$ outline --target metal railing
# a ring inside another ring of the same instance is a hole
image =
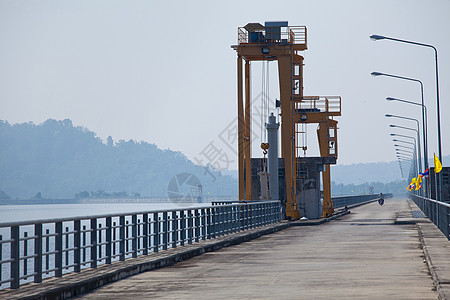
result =
[[[414,202],[422,211],[439,229],[446,237],[446,238],[450,240],[450,204],[421,196],[412,194],[410,194],[410,197]]]
[[[123,261],[128,258],[178,247],[240,231],[279,222],[281,218],[281,207],[279,201],[256,201],[251,203],[238,203],[153,211],[103,215],[8,223],[0,223],[0,289],[9,288],[18,289],[21,284],[32,282],[38,283],[48,277],[59,277],[70,272],[78,272],[86,268],[95,268],[100,264],[110,264],[114,261]]]
[[[285,42],[290,44],[299,45],[307,45],[307,30],[306,26],[289,26],[287,27],[280,27],[280,39],[276,40],[270,39],[270,43],[283,43]],[[264,29],[260,30],[260,36],[256,40],[252,41],[249,38],[249,32],[243,27],[238,27],[238,44],[264,44],[268,41],[264,38],[266,34]]]
[[[379,199],[380,194],[370,194],[368,195],[361,195],[353,196],[355,195],[348,196],[344,196],[334,197],[331,199],[334,205],[334,208],[340,208],[362,203],[373,200]],[[384,199],[385,198],[389,198],[393,197],[393,195],[389,193],[387,194],[383,194]]]
[[[308,112],[324,112],[333,113],[339,115],[341,114],[341,96],[304,96],[302,100],[295,102],[295,108],[297,112],[307,111]]]

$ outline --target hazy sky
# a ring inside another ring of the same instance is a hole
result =
[[[339,119],[339,164],[396,160],[390,133],[395,132],[409,135],[409,131],[391,130],[388,126],[390,121],[403,126],[415,126],[412,122],[386,119],[385,112],[421,119],[420,107],[384,101],[389,96],[415,101],[420,101],[420,89],[417,83],[388,78],[373,78],[369,72],[376,71],[417,78],[423,81],[429,117],[429,153],[437,152],[435,79],[434,56],[431,49],[387,41],[372,42],[368,37],[373,33],[435,45],[439,51],[442,145],[444,155],[450,154],[450,17],[450,1],[223,1],[219,2],[207,1],[38,1],[0,0],[0,119],[13,123],[32,121],[39,124],[49,118],[60,120],[70,118],[76,126],[86,126],[104,140],[111,135],[115,141],[132,139],[154,143],[160,147],[182,151],[191,159],[206,162],[206,151],[215,149],[229,158],[220,162],[220,167],[236,168],[235,143],[230,145],[237,112],[236,95],[236,52],[229,47],[237,42],[237,28],[251,22],[286,20],[291,25],[306,25],[308,29],[308,50],[302,53],[305,59],[304,76],[305,95],[338,95],[342,97],[342,115]],[[254,98],[262,91],[261,63],[252,65]],[[275,63],[270,63],[270,98],[279,98]],[[309,127],[309,157],[318,154],[314,125]],[[255,154],[260,154],[258,138],[255,143]],[[254,131],[259,134],[261,129],[255,125]]]

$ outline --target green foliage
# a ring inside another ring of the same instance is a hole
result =
[[[83,127],[74,127],[70,120],[59,121],[50,119],[39,125],[30,122],[12,125],[5,121],[0,121],[0,180],[3,189],[15,198],[29,198],[39,191],[48,198],[61,198],[84,197],[89,190],[89,196],[100,195],[118,196],[128,195],[127,190],[143,196],[167,196],[167,185],[171,178],[180,172],[188,172],[197,176],[202,183],[204,194],[237,194],[237,181],[229,176],[221,176],[213,170],[217,180],[213,182],[211,176],[205,172],[204,168],[196,165],[180,152],[159,149],[156,145],[142,142],[120,140],[116,143],[109,137],[105,145],[94,133]],[[106,193],[105,191],[123,191]]]
[[[80,192],[75,194],[75,198],[88,198],[90,196],[89,192],[85,191]]]
[[[3,191],[0,189],[0,199],[10,199],[9,195],[8,195]]]
[[[41,192],[37,192],[33,198],[34,199],[43,199],[42,194]]]

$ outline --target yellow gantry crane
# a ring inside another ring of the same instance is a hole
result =
[[[296,191],[297,181],[299,177],[300,163],[299,157],[301,150],[306,151],[306,145],[300,145],[300,135],[304,132],[299,129],[302,124],[318,123],[317,133],[321,157],[337,157],[337,121],[332,118],[341,115],[341,100],[339,96],[329,97],[304,97],[303,92],[303,58],[299,53],[307,49],[307,30],[305,26],[288,26],[288,22],[265,22],[264,26],[259,23],[250,23],[243,27],[238,28],[238,44],[231,47],[237,52],[238,133],[239,200],[252,200],[251,184],[251,113],[250,84],[251,80],[250,67],[252,61],[277,61],[278,65],[281,117],[281,156],[285,161],[286,218],[297,220],[300,216]],[[323,217],[330,216],[334,212],[331,200],[330,173],[330,166],[326,165],[322,174],[323,178]]]

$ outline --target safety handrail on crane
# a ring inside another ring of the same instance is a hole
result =
[[[303,45],[307,46],[307,31],[306,26],[288,26],[286,30],[281,30],[281,38],[276,40],[271,39],[270,43],[279,44],[286,44]],[[270,40],[265,39],[265,29],[261,29],[255,32],[260,34],[256,39],[251,39],[249,36],[249,31],[243,27],[238,27],[238,45],[247,44],[265,44]]]
[[[341,115],[341,96],[304,96],[302,100],[298,101],[295,101],[295,108],[297,112],[305,112],[303,111],[312,112],[324,112],[329,113],[332,115]]]

